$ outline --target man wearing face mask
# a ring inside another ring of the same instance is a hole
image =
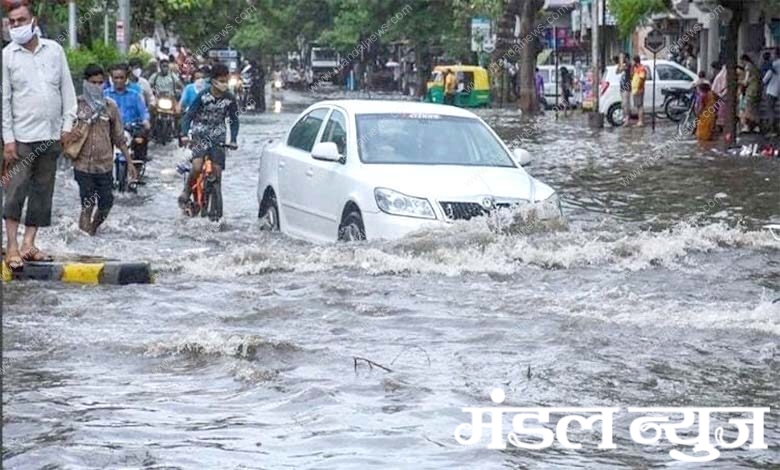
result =
[[[204,66],[196,71],[193,76],[194,82],[185,86],[180,102],[180,105],[183,112],[186,112],[195,100],[199,94],[209,86],[206,78],[210,72],[208,67]]]
[[[51,259],[34,245],[38,228],[51,225],[52,200],[58,156],[61,151],[61,144],[68,145],[79,137],[72,130],[76,112],[76,96],[64,51],[57,42],[38,37],[35,33],[37,20],[33,16],[27,0],[4,2],[10,27],[9,31],[12,42],[3,49],[2,70],[2,100],[3,109],[2,130],[4,146],[3,157],[3,176],[0,182],[6,191],[3,212],[7,230],[6,262],[15,270],[23,266],[24,261],[41,261]],[[19,248],[17,234],[25,201],[27,205],[23,242]]]
[[[179,107],[179,95],[183,87],[182,84],[176,75],[170,72],[169,63],[168,59],[161,59],[159,63],[159,72],[155,73],[151,76],[149,81],[153,89],[156,100],[164,97],[171,98],[176,112],[176,121],[175,126],[178,127],[178,121],[181,110]],[[157,124],[157,110],[154,106],[152,109],[153,114],[152,118],[155,131],[158,129]]]
[[[158,98],[164,96],[174,98],[178,100],[181,91],[183,87],[181,82],[177,76],[170,72],[170,65],[168,59],[162,59],[159,64],[160,71],[152,76],[149,81],[155,93]]]
[[[114,101],[104,97],[102,87],[104,76],[103,70],[99,65],[89,64],[84,71],[83,94],[78,97],[78,120],[89,123],[87,138],[73,163],[75,180],[78,182],[82,209],[79,220],[79,228],[94,236],[98,228],[106,219],[113,205],[113,148],[118,147],[128,159],[130,154],[126,144],[120,111]],[[137,178],[135,165],[128,165],[128,172],[131,179]]]
[[[152,87],[148,80],[143,76],[142,61],[138,58],[133,58],[129,60],[130,73],[129,78],[131,82],[137,83],[141,87],[143,97],[148,109],[152,109],[155,105],[156,101]]]
[[[180,206],[184,208],[190,198],[192,185],[197,179],[201,171],[205,156],[209,155],[212,161],[214,175],[219,179],[225,166],[226,157],[225,150],[222,145],[226,143],[227,135],[227,128],[226,121],[230,123],[230,142],[233,149],[237,148],[237,139],[239,127],[238,108],[235,97],[228,90],[229,69],[224,64],[218,63],[211,68],[211,80],[210,87],[200,93],[189,108],[182,121],[180,141],[181,146],[187,145],[188,135],[192,129],[192,165],[188,180],[178,200]]]

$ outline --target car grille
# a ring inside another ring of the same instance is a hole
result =
[[[451,220],[469,220],[472,218],[487,215],[489,212],[478,203],[464,202],[439,202],[445,216],[446,217]]]
[[[470,202],[441,202],[439,203],[446,218],[453,220],[469,220],[472,218],[489,215],[491,211],[484,208],[481,204]],[[495,209],[506,209],[510,208],[514,205],[510,203],[495,203]]]

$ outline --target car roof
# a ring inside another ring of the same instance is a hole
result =
[[[386,114],[409,113],[434,114],[459,117],[477,118],[477,116],[469,111],[461,108],[441,104],[427,103],[412,101],[390,100],[366,100],[344,99],[338,99],[336,100],[327,100],[319,102],[311,106],[336,106],[341,108],[351,114]]]
[[[686,68],[676,62],[668,60],[662,59],[658,59],[660,60],[656,60],[656,65],[671,65],[675,66],[679,68],[685,69]],[[654,60],[650,59],[642,59],[641,62],[644,65],[652,65]],[[613,64],[608,66],[607,65],[607,69],[616,69],[617,65]]]
[[[487,70],[484,68],[479,66],[471,65],[439,65],[434,68],[434,72],[438,71],[440,72],[445,70],[450,69],[454,71],[462,71],[466,72],[471,71],[471,72],[479,70]]]

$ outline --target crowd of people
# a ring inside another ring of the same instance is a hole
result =
[[[739,130],[743,133],[762,133],[771,137],[776,136],[778,131],[778,117],[777,102],[780,95],[780,47],[773,53],[765,52],[762,57],[763,61],[759,69],[749,54],[742,54],[736,67],[737,79],[737,115],[740,123]],[[725,121],[726,111],[725,100],[728,86],[726,65],[717,61],[712,63],[710,75],[700,70],[696,86],[697,137],[701,140],[710,140],[712,136],[721,131]],[[716,109],[714,116],[708,111]]]
[[[89,64],[84,68],[81,94],[77,96],[65,52],[57,42],[40,37],[36,19],[25,3],[18,3],[6,10],[12,42],[2,50],[3,106],[2,127],[3,151],[1,183],[5,192],[3,211],[7,232],[5,259],[10,268],[19,269],[28,261],[44,261],[52,258],[36,246],[37,229],[51,225],[52,203],[58,156],[64,155],[72,160],[74,177],[79,187],[80,205],[79,228],[93,236],[106,219],[113,206],[114,166],[115,148],[131,162],[125,131],[128,126],[137,124],[147,132],[155,127],[155,105],[164,97],[174,98],[183,116],[176,132],[182,144],[192,148],[190,183],[199,176],[206,152],[211,156],[215,173],[219,174],[225,166],[225,144],[229,127],[231,147],[236,148],[239,122],[237,98],[227,90],[230,72],[227,66],[219,62],[193,70],[188,84],[177,74],[183,70],[162,56],[152,70],[137,59],[114,65],[107,71],[97,64]],[[26,205],[23,240],[18,243],[18,228]],[[134,164],[128,164],[127,169],[130,178],[136,178]],[[188,194],[190,184],[185,184],[180,203]]]

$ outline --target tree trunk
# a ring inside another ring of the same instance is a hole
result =
[[[505,83],[508,81],[506,65],[507,60],[515,61],[517,57],[510,57],[510,51],[514,44],[514,33],[515,15],[518,11],[518,0],[509,0],[503,15],[498,19],[497,38],[496,48],[493,54],[491,67],[490,71],[493,79],[493,88],[492,93],[495,98],[494,100],[502,106],[508,101],[508,88]]]
[[[727,40],[725,41],[724,58],[727,69],[727,91],[725,100],[726,112],[724,126],[724,136],[727,144],[733,143],[736,139],[738,123],[737,110],[737,76],[736,72],[737,56],[738,33],[743,16],[743,6],[740,2],[733,1],[729,2],[724,2],[723,6],[731,10],[733,15],[728,25],[727,34]]]
[[[535,87],[535,78],[536,58],[539,52],[538,45],[538,41],[535,36],[533,40],[520,49],[519,68],[518,74],[519,94],[518,107],[525,113],[537,113],[539,110]],[[544,4],[544,0],[526,0],[521,2],[519,13],[520,17],[520,38],[525,38],[531,34],[534,29],[536,16]]]

